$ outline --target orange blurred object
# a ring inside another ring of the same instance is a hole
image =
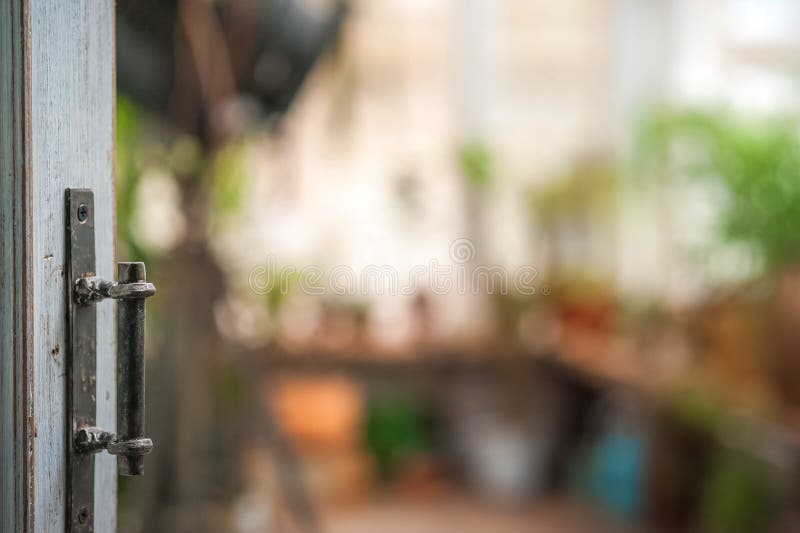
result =
[[[348,448],[358,444],[363,414],[363,393],[360,386],[351,380],[341,377],[293,377],[280,380],[272,396],[273,407],[280,426],[293,443],[302,450],[324,449],[329,450]]]

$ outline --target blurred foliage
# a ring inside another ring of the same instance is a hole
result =
[[[266,306],[270,313],[277,313],[290,294],[296,290],[301,283],[306,283],[306,279],[301,279],[301,274],[293,269],[286,269],[282,268],[274,272],[266,272],[271,277],[265,280],[265,285],[263,292]],[[279,273],[279,277],[274,277],[275,273]]]
[[[458,163],[461,171],[472,186],[476,188],[485,188],[490,184],[493,161],[492,156],[488,148],[482,143],[475,141],[471,141],[461,146],[458,152]]]
[[[768,480],[768,476],[763,466],[753,459],[741,453],[726,452],[717,461],[704,488],[702,507],[702,518],[703,530],[712,533],[755,533],[769,530],[769,523],[774,514],[774,504]]]
[[[534,225],[544,238],[548,249],[549,273],[551,280],[559,286],[557,292],[567,299],[586,300],[589,295],[596,298],[605,298],[610,292],[609,280],[601,264],[596,261],[598,249],[606,250],[613,241],[614,231],[613,225],[618,189],[618,179],[614,168],[607,160],[598,158],[585,158],[577,163],[566,173],[543,187],[535,189],[530,196],[530,211]]]
[[[723,112],[689,111],[654,115],[644,122],[639,135],[639,164],[644,167],[662,165],[659,171],[662,175],[671,169],[662,167],[667,162],[681,164],[690,178],[703,181],[719,187],[724,194],[719,213],[718,232],[723,242],[743,244],[760,257],[767,270],[775,270],[797,260],[800,255],[800,233],[796,228],[800,220],[800,142],[797,122],[793,119],[780,117],[774,118],[746,119]]]
[[[215,153],[208,175],[212,214],[213,212],[218,220],[226,221],[241,207],[244,196],[246,178],[245,159],[246,146],[244,142],[229,144]]]
[[[139,260],[147,260],[144,248],[138,243],[133,226],[133,221],[136,209],[136,196],[141,176],[140,170],[136,162],[136,151],[142,136],[141,115],[137,107],[122,95],[118,95],[116,109],[116,200],[117,222],[117,236],[127,253]]]
[[[132,102],[118,94],[116,124],[116,158],[117,212],[118,237],[125,253],[132,257],[147,260],[153,253],[137,235],[136,223],[138,211],[144,207],[138,205],[143,174],[149,169],[159,169],[180,185],[194,180],[204,191],[212,224],[211,231],[218,229],[231,221],[232,216],[240,210],[247,183],[245,161],[247,139],[232,142],[210,154],[203,147],[197,139],[188,135],[173,136],[158,126],[159,122],[151,118]]]
[[[246,384],[240,370],[236,365],[228,363],[217,370],[213,378],[213,388],[215,393],[214,397],[218,399],[221,405],[229,411],[242,410],[247,397]]]
[[[182,135],[173,142],[170,148],[167,158],[167,165],[178,179],[189,179],[202,174],[206,165],[207,156],[203,153],[203,149],[198,140],[189,135]]]
[[[389,478],[402,463],[428,449],[431,439],[421,409],[409,398],[399,395],[384,394],[369,401],[364,426],[365,439],[368,450],[375,460],[379,473],[385,478]]]
[[[667,409],[675,418],[678,422],[697,431],[716,434],[725,426],[728,420],[727,414],[723,406],[723,402],[719,399],[706,392],[693,387],[685,387],[673,392],[667,400]]]
[[[566,219],[606,218],[613,213],[613,202],[616,190],[617,178],[612,166],[603,162],[586,161],[577,165],[566,175],[544,188],[535,192],[532,198],[533,208],[539,222],[546,227],[562,222]]]

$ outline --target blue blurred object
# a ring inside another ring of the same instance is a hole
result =
[[[639,410],[637,399],[628,395],[612,393],[599,402],[598,408],[590,424],[594,427],[584,445],[583,450],[574,466],[572,473],[573,486],[577,492],[626,520],[635,520],[642,515],[647,446],[646,435],[643,423],[644,413]]]
[[[590,453],[588,488],[591,498],[611,510],[616,514],[627,519],[633,519],[639,516],[642,504],[642,486],[644,463],[644,444],[641,436],[633,433],[611,432],[600,437]]]

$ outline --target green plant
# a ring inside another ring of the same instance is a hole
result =
[[[568,220],[587,219],[593,221],[608,220],[613,211],[615,195],[617,191],[617,178],[612,166],[603,161],[582,161],[571,168],[569,172],[545,188],[536,191],[532,198],[532,208],[540,224],[546,227]]]
[[[569,170],[546,186],[533,191],[530,198],[530,212],[534,223],[545,239],[550,263],[548,269],[554,280],[565,283],[583,298],[590,291],[606,292],[609,282],[603,274],[603,268],[597,261],[598,257],[597,250],[602,249],[606,250],[613,245],[614,235],[613,221],[618,193],[618,180],[613,166],[604,159],[584,158],[571,166]]]
[[[722,193],[722,201],[718,213],[717,228],[722,242],[743,244],[761,260],[766,271],[773,271],[800,259],[800,233],[797,229],[800,219],[800,141],[797,122],[790,118],[769,118],[747,119],[725,112],[688,111],[653,115],[646,120],[639,136],[638,157],[643,169],[669,161],[682,165],[690,179],[700,180],[718,187]]]
[[[461,146],[458,152],[458,163],[461,171],[472,186],[476,188],[484,188],[488,186],[491,180],[493,161],[492,155],[487,146],[481,142],[475,141],[470,141]]]
[[[401,394],[384,394],[371,399],[368,404],[364,425],[364,437],[367,448],[375,461],[379,473],[384,479],[389,478],[402,463],[427,450],[430,444],[430,436],[424,420],[423,412],[413,399]]]
[[[709,533],[754,533],[769,530],[770,519],[774,516],[774,503],[768,481],[767,473],[762,465],[751,458],[739,453],[725,452],[717,461],[704,487],[701,511],[702,528]]]
[[[134,257],[146,259],[145,251],[138,241],[133,226],[133,220],[136,208],[136,191],[139,185],[141,174],[136,162],[135,151],[141,139],[141,114],[137,107],[129,100],[119,94],[117,99],[116,114],[116,165],[115,169],[116,179],[116,207],[118,236],[127,252]]]

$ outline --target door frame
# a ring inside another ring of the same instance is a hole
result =
[[[115,68],[114,2],[110,0],[0,0],[0,532],[65,531],[66,465],[67,447],[65,359],[68,355],[64,271],[65,254],[64,197],[66,188],[91,188],[95,196],[97,275],[113,280],[115,259],[114,148]],[[114,432],[116,426],[115,401],[116,350],[114,306],[97,306],[97,424]],[[116,530],[116,462],[109,454],[98,454],[95,463],[95,532]]]

